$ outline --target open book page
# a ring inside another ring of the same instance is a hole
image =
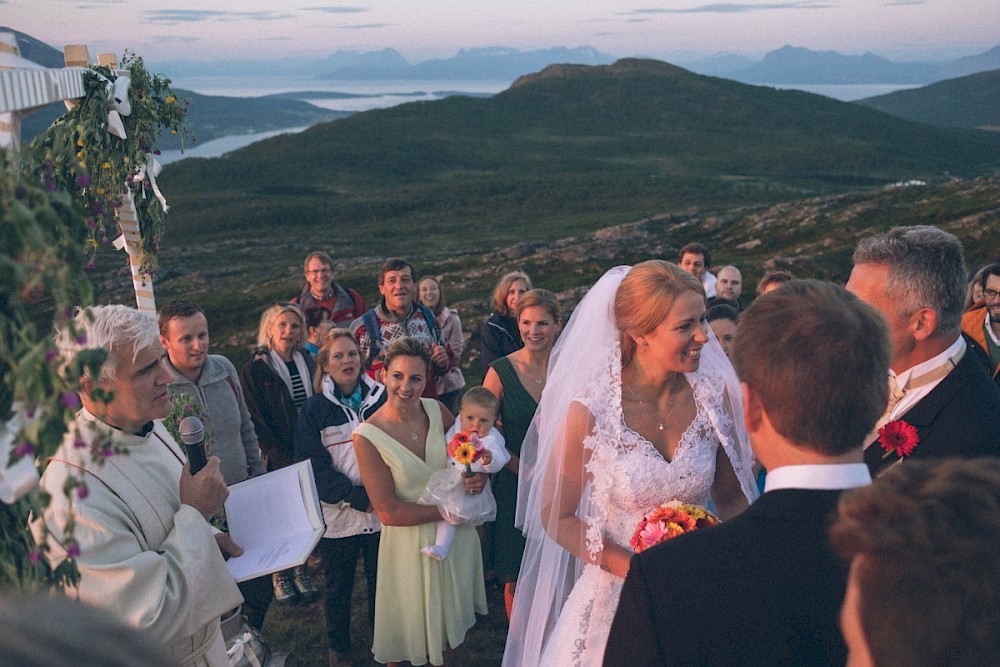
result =
[[[230,536],[244,551],[243,555],[228,559],[227,566],[236,581],[242,581],[299,565],[305,562],[323,533],[324,525],[310,461],[304,461],[231,486],[225,506]]]

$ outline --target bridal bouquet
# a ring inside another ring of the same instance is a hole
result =
[[[646,549],[685,533],[704,527],[718,524],[720,520],[712,513],[702,507],[673,500],[662,504],[645,515],[638,524],[629,544],[635,553],[640,553]]]
[[[462,431],[456,433],[452,438],[447,445],[447,454],[460,465],[464,465],[466,469],[465,475],[470,478],[473,474],[471,468],[471,464],[480,459],[483,455],[485,448],[477,434]]]

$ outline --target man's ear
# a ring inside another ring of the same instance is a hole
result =
[[[762,423],[763,409],[759,396],[747,383],[743,382],[741,387],[743,402],[743,411],[744,427],[749,434],[758,431]]]
[[[162,334],[160,334],[159,337],[160,342],[164,349],[165,350],[167,350],[168,343],[168,339]]]
[[[92,379],[89,375],[85,375],[80,379],[79,386],[79,394],[83,397],[89,397],[90,394],[94,387],[94,383]]]
[[[928,339],[937,331],[939,319],[937,312],[930,308],[921,308],[910,317],[909,324],[912,336],[919,342]]]

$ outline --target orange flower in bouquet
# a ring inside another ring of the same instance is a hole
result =
[[[480,459],[485,449],[479,437],[476,433],[470,433],[462,431],[455,434],[447,445],[447,452],[449,456],[459,464],[465,466],[466,470],[465,476],[470,477],[473,475],[471,468],[472,463]]]
[[[714,514],[701,507],[674,500],[662,504],[651,511],[640,520],[629,543],[635,553],[639,553],[655,545],[685,533],[701,528],[718,524],[720,520]]]

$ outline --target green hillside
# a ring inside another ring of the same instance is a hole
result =
[[[488,99],[452,98],[370,111],[263,142],[216,160],[187,160],[168,167],[160,180],[172,194],[172,223],[179,234],[208,238],[230,237],[246,231],[283,236],[308,235],[348,256],[384,253],[387,242],[403,240],[411,252],[431,249],[441,237],[459,239],[477,250],[514,238],[541,240],[707,203],[717,206],[776,201],[912,179],[936,181],[946,178],[994,173],[1000,164],[1000,136],[974,131],[945,130],[903,121],[869,109],[802,92],[773,90],[699,75],[656,61],[623,60],[611,66],[553,66]]]
[[[855,103],[909,120],[944,127],[975,128],[1000,132],[1000,69],[944,81],[920,88],[898,91],[885,95],[863,99]]]

